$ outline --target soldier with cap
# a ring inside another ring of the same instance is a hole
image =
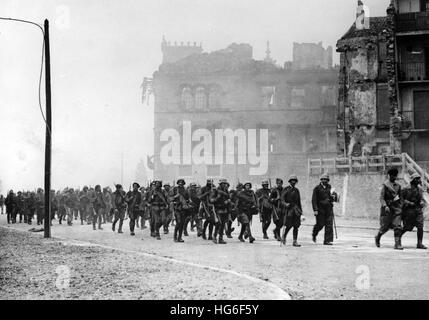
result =
[[[314,188],[312,198],[312,205],[315,217],[316,217],[316,223],[314,226],[312,236],[313,242],[316,243],[316,239],[319,232],[324,228],[325,228],[324,240],[323,244],[331,246],[333,241],[333,218],[334,220],[333,204],[337,199],[337,194],[331,191],[331,186],[329,183],[330,179],[328,174],[323,174],[320,179],[321,183]]]
[[[269,239],[268,234],[267,236],[267,231],[271,223],[273,209],[273,205],[271,197],[271,191],[269,187],[269,181],[265,179],[262,183],[262,188],[257,190],[256,193],[259,205],[260,221],[262,224],[263,239]]]
[[[125,191],[123,191],[122,185],[118,184],[115,187],[116,189],[112,197],[113,197],[112,201],[114,212],[114,218],[112,226],[112,231],[115,232],[116,224],[119,220],[119,224],[118,233],[123,233],[122,229],[123,223],[125,217],[126,207],[127,206],[125,197],[126,195]]]
[[[163,219],[166,219],[166,215],[165,212],[168,207],[168,198],[165,193],[162,189],[162,181],[155,181],[155,186],[153,190],[149,191],[147,198],[147,202],[149,207],[151,211],[151,219],[150,224],[151,232],[151,236],[156,238],[157,240],[161,240],[160,233],[160,229],[163,224]]]
[[[229,191],[229,182],[225,179],[221,179],[218,188],[213,188],[210,197],[210,202],[212,205],[213,213],[215,221],[215,231],[213,237],[213,243],[226,244],[226,243],[223,239],[225,225],[227,222],[231,203]],[[219,236],[219,239],[216,237]]]
[[[417,230],[417,249],[428,249],[423,243],[424,225],[424,220],[423,209],[426,203],[423,197],[423,191],[420,187],[422,184],[421,177],[417,173],[413,173],[410,178],[410,186],[406,187],[402,192],[403,204],[403,210],[402,214],[403,220],[403,228],[402,235],[407,232],[412,231],[416,226]]]
[[[395,243],[395,250],[404,250],[401,243],[402,231],[402,219],[401,219],[403,203],[401,187],[396,181],[398,176],[398,169],[394,168],[388,170],[388,178],[382,185],[380,197],[381,208],[380,215],[380,228],[375,240],[376,247],[380,247],[380,241],[382,236],[392,227],[394,231]]]
[[[300,193],[298,188],[296,188],[296,184],[298,183],[298,179],[296,175],[291,175],[288,181],[290,185],[284,189],[281,196],[281,200],[285,209],[284,223],[285,229],[284,233],[282,237],[282,243],[286,245],[286,238],[289,231],[293,228],[293,247],[300,247],[297,241],[299,228],[301,224],[302,209]]]
[[[201,200],[200,204],[199,215],[199,219],[200,226],[203,219],[205,219],[201,234],[202,238],[205,240],[213,240],[213,229],[215,224],[213,212],[212,205],[209,200],[210,200],[210,195],[214,187],[212,179],[208,179],[206,185],[201,188],[199,195],[199,199]],[[206,234],[207,226],[209,229],[209,235],[207,239]]]
[[[250,243],[254,243],[255,239],[252,235],[250,225],[251,224],[253,215],[259,214],[259,207],[257,198],[252,188],[252,183],[248,182],[244,184],[244,190],[240,191],[237,196],[238,198],[238,210],[239,214],[238,219],[241,225],[241,230],[240,234],[238,238],[241,242],[246,242],[243,238],[246,231],[246,238],[248,237]]]
[[[283,180],[277,177],[276,182],[276,187],[274,187],[271,191],[271,196],[270,196],[273,202],[274,210],[276,210],[277,216],[278,217],[274,217],[275,229],[273,230],[274,236],[276,240],[281,241],[281,237],[280,233],[284,223],[284,209],[281,202],[281,196],[283,192],[284,189],[283,184]]]
[[[174,212],[176,223],[174,231],[174,241],[181,243],[185,241],[182,238],[184,224],[185,212],[190,209],[189,200],[189,195],[185,187],[186,183],[184,179],[179,179],[177,182],[177,186],[173,188],[172,193],[171,199],[173,204]]]
[[[139,207],[142,200],[142,198],[141,194],[139,190],[140,186],[137,182],[134,182],[132,186],[133,190],[126,195],[126,199],[128,206],[128,212],[130,220],[129,224],[130,228],[130,234],[131,236],[135,236],[135,232],[136,221],[139,217],[140,216]]]

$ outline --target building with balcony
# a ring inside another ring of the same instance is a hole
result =
[[[155,99],[154,152],[154,177],[170,182],[180,176],[203,184],[207,177],[215,178],[226,177],[233,183],[247,181],[258,183],[264,178],[286,177],[291,174],[307,175],[307,160],[309,156],[336,156],[336,109],[338,88],[337,84],[338,70],[332,66],[332,48],[323,49],[322,44],[295,44],[295,53],[300,52],[299,61],[287,62],[281,67],[271,58],[269,46],[265,60],[253,60],[253,48],[247,44],[233,44],[224,49],[208,53],[202,52],[201,46],[172,44],[162,40],[163,62],[153,76],[151,84]]]
[[[340,68],[338,133],[339,151],[342,155],[370,155],[407,153],[422,166],[429,168],[429,0],[392,0],[385,17],[370,17],[368,28],[362,28],[355,23],[337,43],[337,51],[341,53]]]

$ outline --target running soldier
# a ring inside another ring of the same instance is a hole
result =
[[[115,232],[116,223],[119,221],[119,224],[118,233],[122,234],[123,233],[122,229],[123,223],[125,217],[126,207],[127,206],[125,196],[126,195],[122,188],[122,185],[118,184],[115,186],[116,190],[113,194],[113,200],[114,218],[112,226],[112,231]]]
[[[380,247],[380,241],[382,236],[392,227],[394,231],[395,243],[395,250],[404,250],[401,243],[402,231],[402,223],[401,219],[403,202],[402,197],[401,187],[396,181],[399,173],[397,169],[393,168],[388,171],[388,179],[382,184],[380,199],[381,204],[380,221],[380,228],[375,240],[376,247]]]
[[[298,244],[298,234],[301,223],[302,210],[301,199],[299,189],[295,187],[298,182],[297,176],[293,175],[289,179],[290,186],[286,187],[283,192],[281,196],[281,201],[286,209],[285,211],[284,224],[285,228],[284,233],[282,239],[282,244],[285,245],[288,232],[293,228],[293,246],[298,247],[302,246]]]
[[[215,224],[212,206],[210,203],[210,195],[212,191],[213,187],[213,180],[208,178],[206,185],[201,188],[199,196],[200,201],[199,217],[198,219],[200,223],[205,219],[203,226],[201,235],[204,240],[213,240],[213,229]],[[207,239],[206,234],[207,226],[209,229],[209,235]]]
[[[260,216],[260,222],[262,223],[263,239],[269,239],[268,234],[267,236],[267,231],[271,223],[273,208],[271,197],[271,193],[269,187],[269,183],[266,179],[262,183],[262,188],[256,191],[256,195],[258,200]]]
[[[184,224],[184,220],[186,213],[190,208],[189,201],[189,195],[185,187],[186,183],[184,179],[179,179],[177,182],[177,187],[173,188],[172,195],[171,199],[174,207],[174,212],[176,223],[174,233],[174,241],[181,243],[185,241],[182,238]]]
[[[417,249],[428,249],[423,243],[424,225],[424,220],[423,209],[426,203],[423,197],[423,192],[420,187],[422,184],[421,177],[415,172],[411,177],[410,186],[404,189],[402,194],[404,206],[402,215],[403,217],[403,227],[402,236],[407,232],[412,231],[416,226],[417,230]]]
[[[136,181],[132,186],[133,190],[127,194],[126,199],[128,206],[128,212],[130,220],[129,227],[130,225],[130,232],[131,236],[135,236],[135,230],[136,222],[140,215],[139,208],[142,198],[141,194],[139,191],[140,186]]]
[[[163,219],[166,224],[166,211],[168,207],[168,202],[166,194],[162,189],[162,181],[155,181],[155,188],[149,192],[147,200],[148,205],[151,211],[151,219],[150,223],[151,229],[151,237],[158,239],[156,240],[161,240],[160,233],[160,229],[163,224]],[[164,225],[164,230],[166,228]]]
[[[104,230],[101,226],[102,222],[102,213],[106,206],[104,202],[102,193],[100,185],[96,185],[94,190],[95,192],[93,199],[92,197],[93,211],[93,218],[92,220],[93,230],[96,230],[96,226],[98,223],[98,230]]]
[[[274,215],[273,219],[276,226],[274,230],[273,229],[274,236],[276,240],[281,241],[281,228],[283,227],[284,221],[284,208],[282,205],[281,200],[281,196],[283,192],[284,189],[283,184],[283,180],[278,178],[277,180],[276,178],[276,187],[271,190],[271,198],[273,202],[273,207],[276,212],[277,215],[278,216]]]
[[[212,208],[215,220],[215,230],[213,238],[213,242],[217,244],[226,244],[223,238],[225,226],[228,220],[231,202],[228,187],[229,189],[229,184],[226,179],[221,179],[219,187],[217,189],[213,189],[210,195],[210,203],[212,204]],[[219,239],[216,237],[219,236]]]
[[[252,184],[249,182],[244,184],[244,190],[238,193],[238,201],[239,221],[241,225],[241,230],[240,234],[238,238],[241,242],[245,242],[243,236],[245,235],[246,239],[249,238],[249,242],[252,243],[256,240],[252,235],[250,225],[251,224],[253,215],[259,214],[259,207],[257,198],[252,188]]]
[[[314,188],[312,198],[312,205],[315,217],[316,217],[316,223],[313,228],[312,239],[315,244],[316,242],[318,233],[325,227],[324,241],[324,245],[332,246],[334,237],[333,232],[333,218],[334,220],[333,204],[337,199],[336,193],[331,192],[331,186],[329,183],[330,180],[328,174],[323,174],[321,177],[321,183]]]

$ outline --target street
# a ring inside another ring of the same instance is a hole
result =
[[[124,234],[112,233],[110,224],[103,225],[104,230],[93,231],[91,225],[80,225],[77,220],[73,226],[59,225],[55,220],[52,229],[52,237],[69,246],[80,248],[96,247],[118,252],[118,257],[141,257],[136,264],[136,269],[161,264],[168,269],[169,274],[146,278],[144,287],[171,282],[176,283],[180,282],[180,290],[185,290],[183,294],[171,293],[166,297],[174,299],[204,299],[229,297],[244,299],[355,299],[429,299],[427,287],[429,276],[426,269],[429,259],[429,251],[416,249],[416,232],[406,234],[403,239],[404,252],[393,250],[393,231],[382,237],[382,248],[375,248],[374,237],[378,224],[377,220],[345,220],[337,217],[338,233],[339,238],[332,247],[323,246],[323,232],[319,235],[317,245],[311,241],[311,225],[314,219],[307,217],[307,220],[301,228],[299,238],[302,248],[293,248],[290,237],[286,246],[282,246],[276,240],[262,240],[262,234],[259,222],[254,222],[252,228],[257,240],[253,243],[240,243],[237,239],[237,232],[233,233],[234,239],[227,239],[227,245],[218,245],[197,237],[195,232],[191,232],[183,244],[173,243],[171,231],[169,235],[162,235],[161,242],[151,237],[148,229],[138,231],[135,237],[131,237],[126,227]],[[4,214],[0,219],[0,227],[25,231],[33,227],[23,224],[7,225]],[[191,272],[182,272],[175,282],[171,275],[178,263],[182,269],[192,268]],[[224,295],[206,296],[207,288]],[[2,238],[1,257],[8,246]],[[98,295],[86,294],[85,299],[100,299]],[[126,299],[130,297],[116,293],[114,299]],[[115,275],[102,280],[106,282],[115,281]],[[149,292],[140,299],[152,299]],[[88,270],[88,266],[80,265],[80,270]],[[237,290],[239,286],[250,289],[245,291]],[[85,287],[86,282],[80,282],[78,286]],[[42,238],[43,233],[31,236]],[[71,272],[79,272],[72,265]],[[2,263],[2,271],[8,267]],[[152,298],[164,297],[158,294]],[[123,225],[128,227],[128,219]],[[126,280],[126,273],[121,276]]]

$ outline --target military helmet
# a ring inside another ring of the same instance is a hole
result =
[[[197,187],[197,184],[194,182],[192,182],[192,184],[191,182],[189,186],[192,187]]]
[[[262,186],[267,185],[269,185],[269,181],[267,180],[263,180],[261,184]]]
[[[118,190],[122,189],[122,185],[120,184],[116,184],[116,186],[115,186],[117,190]],[[85,186],[84,189],[85,191]]]
[[[417,179],[421,179],[421,176],[417,173],[413,173],[410,178],[410,181],[413,181]]]
[[[83,191],[88,191],[89,187],[88,189],[88,186],[84,186],[83,189]],[[121,187],[122,187],[122,186],[121,185]]]
[[[95,187],[95,191],[101,191],[101,186],[100,185],[96,185]]]
[[[252,183],[251,182],[247,182],[242,186],[247,187],[245,186],[249,185],[251,189],[252,187]]]
[[[396,176],[400,173],[399,172],[397,168],[392,168],[388,170],[387,174],[390,176]]]
[[[138,190],[140,187],[139,183],[135,182],[134,182],[132,186],[133,186],[133,189],[135,185]]]
[[[238,183],[236,187],[236,189],[241,189],[245,186],[241,183]]]
[[[167,187],[165,186],[171,187],[171,184],[167,182],[167,183],[164,184],[164,187]],[[161,184],[163,183],[160,181],[158,181],[162,183]]]
[[[182,184],[185,185],[186,183],[184,179],[180,179],[177,181],[177,185],[178,185]]]
[[[329,181],[330,179],[328,174],[326,173],[322,174],[322,175],[320,179],[321,180],[325,180]]]
[[[298,179],[296,175],[291,175],[289,178],[288,182],[293,181],[293,180],[297,182],[298,182]]]
[[[277,178],[276,181],[276,183],[283,183],[283,180],[279,178]]]
[[[213,179],[207,179],[207,184],[213,184],[214,183]]]

